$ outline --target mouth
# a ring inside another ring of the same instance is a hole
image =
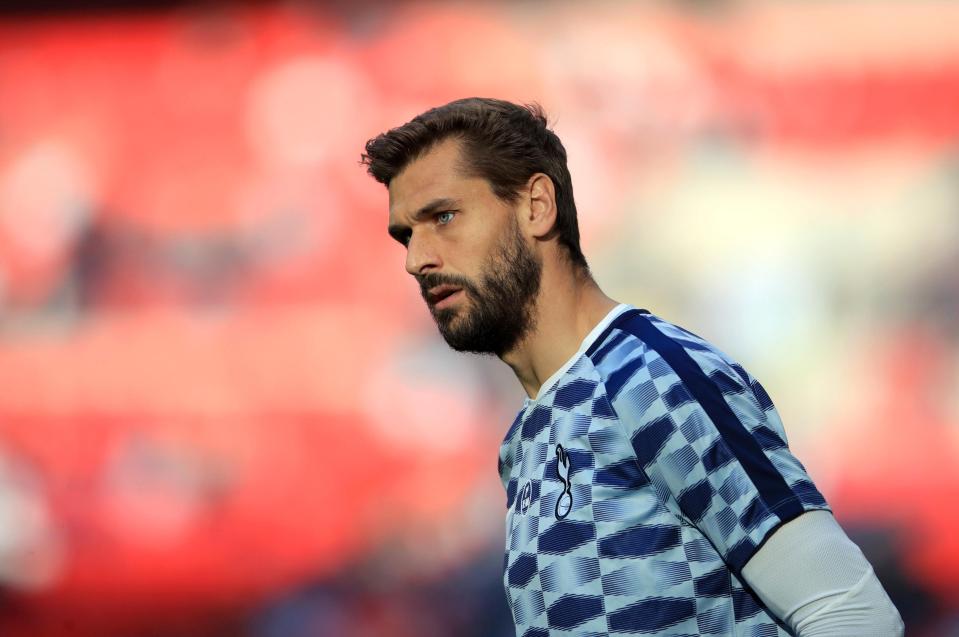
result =
[[[448,285],[441,285],[430,289],[427,294],[430,303],[435,309],[440,309],[452,303],[462,295],[463,290],[457,287]]]

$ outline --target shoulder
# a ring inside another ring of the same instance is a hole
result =
[[[608,400],[619,416],[634,420],[693,406],[714,415],[731,409],[740,420],[752,423],[765,422],[783,440],[784,434],[772,401],[761,385],[738,362],[712,343],[685,328],[644,310],[630,310],[617,319],[587,353],[605,387]]]
[[[724,389],[750,384],[752,379],[742,366],[712,343],[692,332],[645,310],[633,310],[625,312],[613,322],[587,352],[588,358],[606,385],[611,397],[618,396],[623,389],[637,381],[679,376],[683,377],[706,376],[711,378]]]

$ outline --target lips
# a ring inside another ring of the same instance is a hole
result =
[[[450,285],[440,285],[429,289],[427,294],[430,302],[433,304],[437,304],[443,300],[461,289],[458,287]]]

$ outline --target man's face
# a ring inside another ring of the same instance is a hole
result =
[[[418,280],[424,299],[444,339],[454,350],[501,355],[514,348],[535,325],[534,302],[539,291],[542,264],[521,234],[517,220],[517,208],[495,196],[486,179],[464,176],[460,168],[460,142],[452,139],[440,143],[405,168],[390,183],[390,234],[407,246],[406,270]]]

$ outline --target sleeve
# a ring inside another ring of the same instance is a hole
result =
[[[787,523],[774,532],[743,569],[744,579],[766,606],[785,622],[794,633],[803,637],[844,637],[848,635],[866,635],[901,637],[904,631],[902,619],[863,553],[848,537],[830,513],[823,511],[813,511]]]
[[[668,507],[702,532],[736,575],[775,529],[810,509],[829,509],[800,462],[790,453],[779,415],[762,386],[741,367],[704,340],[652,315],[639,315],[626,327],[642,342],[624,357],[606,380],[607,395],[641,467]]]

